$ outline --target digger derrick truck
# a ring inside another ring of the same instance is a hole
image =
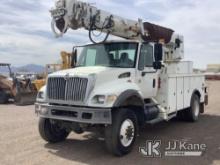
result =
[[[97,130],[104,133],[107,149],[113,154],[119,156],[125,155],[131,151],[137,135],[141,129],[146,124],[154,124],[163,121],[168,121],[175,117],[192,122],[196,122],[199,118],[199,114],[204,113],[205,106],[208,102],[208,97],[204,74],[193,74],[193,63],[189,61],[183,61],[184,55],[184,41],[181,35],[175,34],[173,30],[149,23],[141,20],[135,21],[123,18],[99,9],[87,3],[75,0],[58,0],[56,4],[55,8],[51,10],[52,20],[52,29],[57,37],[63,36],[69,29],[75,30],[82,28],[88,30],[92,44],[82,46],[82,50],[78,58],[75,68],[61,71],[49,75],[46,85],[39,91],[35,107],[35,111],[39,116],[39,131],[42,138],[51,143],[63,141],[71,131],[78,133],[82,133],[85,131]],[[106,37],[100,42],[95,42],[93,34],[94,30],[105,33]],[[124,39],[111,41],[107,40],[110,34]],[[75,47],[73,53],[78,54]]]

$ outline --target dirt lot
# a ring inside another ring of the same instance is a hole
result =
[[[162,123],[152,126],[147,126],[137,140],[132,153],[124,157],[119,158],[109,155],[105,148],[104,141],[101,139],[96,137],[89,133],[86,133],[82,135],[71,134],[66,141],[61,143],[52,145],[47,143],[40,138],[38,132],[38,119],[34,113],[34,106],[21,107],[17,107],[13,105],[0,105],[0,165],[12,165],[19,164],[23,165],[38,164],[47,164],[61,164],[65,165],[69,164],[74,165],[78,164],[99,165],[107,164],[111,165],[116,164],[175,164],[197,164],[199,165],[220,164],[220,94],[220,82],[208,82],[209,85],[210,101],[205,114],[201,116],[199,122],[195,123],[189,123],[177,121],[173,121],[166,123]],[[144,158],[139,152],[139,147],[144,147],[147,139],[153,140],[154,139],[162,140],[162,146],[165,147],[163,144],[167,144],[168,140],[184,140],[193,143],[203,143],[207,145],[207,148],[202,157],[166,157],[162,154],[162,158]]]

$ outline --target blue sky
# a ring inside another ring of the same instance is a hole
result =
[[[92,3],[96,6],[113,13],[124,17],[136,20],[141,17],[144,20],[172,28],[178,33],[184,35],[185,39],[185,54],[186,60],[193,60],[196,68],[205,68],[208,63],[220,63],[220,1],[216,0],[183,0],[179,1],[175,0],[123,0],[119,1],[113,0],[88,0],[86,1]],[[53,63],[58,61],[59,57],[59,52],[62,50],[71,51],[74,44],[89,43],[88,32],[84,30],[73,31],[69,30],[67,34],[62,38],[56,39],[50,29],[50,22],[51,20],[49,11],[54,5],[54,0],[1,0],[0,11],[0,61],[11,63],[16,66],[19,66],[31,63],[44,65],[48,63]]]

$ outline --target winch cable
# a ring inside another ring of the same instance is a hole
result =
[[[104,29],[110,29],[110,28],[114,26],[113,23],[112,18],[113,18],[112,14],[108,19],[107,18],[104,22],[101,28],[97,27],[96,24],[96,19],[98,15],[97,13],[96,15],[95,15],[91,18],[91,22],[89,30],[89,37],[92,42],[96,44],[99,43],[105,42],[108,38],[111,32],[112,31],[108,30],[108,32],[107,32],[105,37],[102,41],[98,42],[95,41],[92,36],[98,37],[102,35],[100,34],[102,34]],[[100,33],[97,35],[94,34],[94,30],[97,30],[95,29],[100,29]]]

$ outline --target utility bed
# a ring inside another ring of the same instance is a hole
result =
[[[183,74],[185,75],[175,74],[177,75],[173,75],[161,76],[161,87],[158,91],[158,94],[156,98],[159,103],[164,109],[168,110],[168,113],[172,113],[179,110],[190,107],[190,102],[192,94],[197,91],[201,93],[200,98],[200,103],[204,102],[204,97],[205,81],[204,75],[200,75],[190,74],[191,75]]]

